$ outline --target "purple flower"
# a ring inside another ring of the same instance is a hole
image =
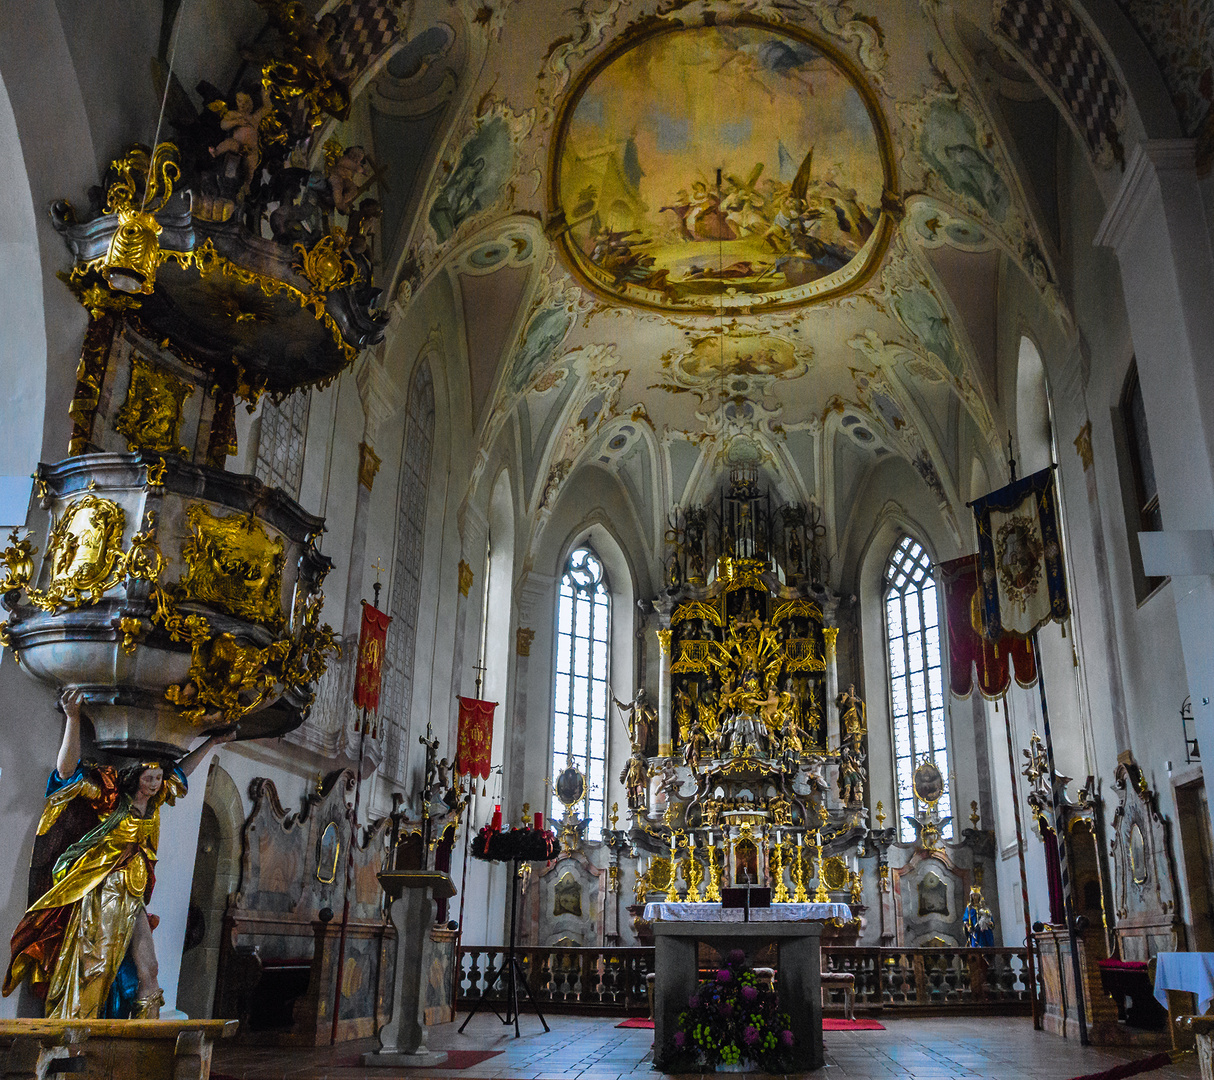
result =
[[[732,978],[732,973],[726,968],[720,968],[716,975],[717,981],[723,984],[729,982]]]
[[[734,1006],[728,1002],[723,1002],[720,1006],[719,1011],[721,1015],[726,1018],[732,1017],[734,1010]]]
[[[759,1029],[751,1025],[747,1025],[744,1030],[743,1035],[743,1041],[748,1047],[757,1042],[760,1036]]]
[[[674,1034],[674,1045],[679,1048],[683,1048],[686,1042],[686,1036],[684,1032],[679,1031]]]
[[[747,985],[742,987],[741,993],[743,998],[748,1001],[754,1001],[758,996],[758,990],[755,986]]]
[[[794,1040],[793,1034],[790,1030],[786,1029],[780,1032],[780,1039],[783,1044],[788,1047],[792,1047]]]
[[[688,1005],[690,1009],[697,1009],[700,1005],[699,995],[693,993],[688,1000]]]
[[[745,952],[740,949],[735,949],[730,952],[727,958],[729,963],[735,965],[744,963],[745,959]]]

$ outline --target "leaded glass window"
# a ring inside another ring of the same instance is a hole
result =
[[[381,713],[384,719],[384,772],[393,779],[403,779],[407,755],[406,737],[413,690],[414,663],[423,558],[424,531],[435,419],[435,397],[429,364],[420,364],[410,385],[398,498],[398,517],[395,558],[391,582],[390,613],[394,618],[387,634]]]
[[[266,398],[263,403],[260,420],[256,459],[254,470],[256,477],[271,487],[277,487],[293,498],[298,499],[300,493],[311,392],[300,389],[276,404]]]
[[[554,780],[571,762],[587,777],[587,787],[580,814],[589,820],[587,835],[598,837],[605,823],[610,601],[602,563],[589,546],[575,549],[568,559],[558,593],[554,703],[552,776]],[[558,820],[564,808],[554,795],[551,810],[553,820]]]
[[[916,814],[919,808],[913,789],[913,772],[924,759],[932,760],[945,778],[950,775],[947,753],[946,718],[941,654],[939,600],[930,557],[918,542],[905,535],[892,552],[885,573],[885,619],[888,645],[890,704],[894,746],[898,831],[900,841],[914,840],[914,829],[905,819]],[[947,790],[936,806],[941,818],[951,815],[950,794]],[[941,832],[944,837],[952,837],[952,823]]]

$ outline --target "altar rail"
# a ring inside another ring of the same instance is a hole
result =
[[[1024,948],[923,948],[823,947],[823,970],[854,973],[855,1001],[858,1008],[897,1010],[965,1011],[972,1008],[1007,1013],[1028,1013],[1029,1003]],[[517,950],[533,996],[546,1011],[599,1011],[620,1014],[647,1014],[648,1008],[645,975],[653,970],[654,949],[643,947],[623,948],[521,947]],[[506,951],[504,947],[465,946],[460,949],[459,1005],[466,1008],[483,996],[500,969]],[[487,997],[491,1002],[505,997],[502,982]]]

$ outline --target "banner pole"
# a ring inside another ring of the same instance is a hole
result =
[[[1040,1003],[1037,992],[1037,987],[1034,942],[1028,889],[1025,850],[1025,840],[1019,803],[1017,770],[1011,720],[1006,690],[1002,694],[1007,743],[1018,857],[1027,953],[1026,962],[1032,1019],[1035,1031],[1043,1028]]]
[[[1058,867],[1063,889],[1064,910],[1070,941],[1076,1005],[1081,1047],[1089,1044],[1086,1015],[1086,1007],[1082,979],[1082,969],[1070,877],[1070,863],[1062,817],[1063,803],[1057,777],[1038,635],[1035,630],[1032,635],[1034,661],[1037,671],[1044,737],[1051,788]]]
[[[343,987],[347,931],[350,917],[350,892],[352,883],[357,824],[361,787],[361,773],[367,724],[367,711],[365,706],[362,711],[362,719],[356,777],[355,798],[352,817],[346,867],[343,910],[340,928],[330,1046],[335,1045],[337,1040],[339,1017],[339,1009]]]

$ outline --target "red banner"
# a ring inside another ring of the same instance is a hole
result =
[[[973,690],[975,665],[978,673],[978,689],[987,699],[997,699],[1008,690],[1012,673],[1021,687],[1031,687],[1036,681],[1031,641],[1005,634],[995,643],[984,637],[983,607],[978,574],[978,556],[971,555],[940,564],[944,588],[949,650],[951,691],[957,697],[968,697]]]
[[[354,703],[358,707],[374,711],[378,709],[386,636],[391,617],[363,600],[363,614],[360,634],[354,693]]]
[[[494,709],[498,703],[463,697],[458,697],[459,707],[459,719],[457,749],[458,772],[487,779],[490,771]]]

